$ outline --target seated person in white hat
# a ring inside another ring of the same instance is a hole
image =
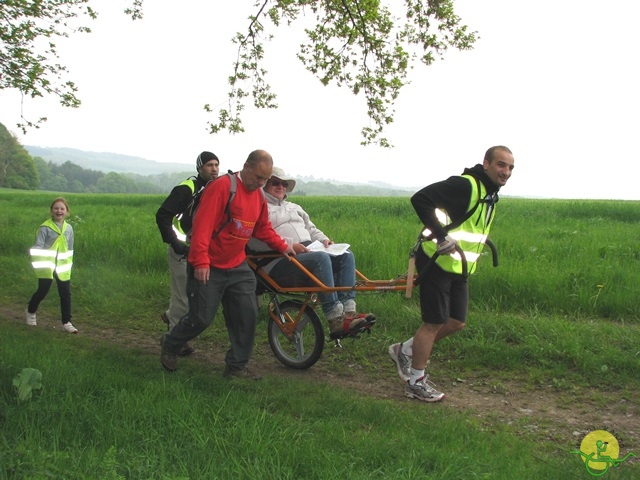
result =
[[[295,189],[296,181],[287,177],[282,169],[274,166],[271,178],[267,182],[264,187],[265,196],[267,200],[270,220],[274,229],[296,252],[296,260],[328,287],[341,286],[354,286],[356,282],[354,254],[349,250],[340,256],[333,256],[321,251],[311,251],[305,246],[317,240],[327,246],[333,243],[311,220],[309,216],[300,205],[287,201],[287,194]],[[375,318],[372,314],[357,314],[354,290],[318,294],[329,326],[332,337],[344,332],[355,330],[364,323]],[[292,262],[281,257],[262,268],[277,283],[283,287],[317,286],[309,277]],[[252,238],[248,246],[255,251],[266,251],[269,247]]]

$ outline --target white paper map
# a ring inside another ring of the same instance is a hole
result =
[[[349,249],[350,245],[345,243],[331,244],[325,248],[322,242],[317,240],[306,247],[311,251],[323,251],[333,256],[338,256],[343,254]]]

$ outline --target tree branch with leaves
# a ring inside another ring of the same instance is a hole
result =
[[[217,115],[217,121],[208,123],[210,132],[214,134],[225,130],[234,133],[245,132],[241,116],[250,97],[255,108],[273,109],[278,107],[276,94],[272,91],[264,64],[265,44],[273,38],[273,32],[285,24],[289,27],[304,21],[306,40],[300,46],[297,57],[305,68],[324,85],[334,84],[364,98],[369,122],[361,131],[363,145],[374,144],[390,146],[389,140],[383,136],[384,128],[393,122],[395,102],[407,81],[408,72],[418,63],[429,65],[438,58],[442,58],[449,48],[471,49],[476,41],[476,33],[468,31],[454,11],[453,0],[300,0],[254,0],[255,14],[249,17],[246,30],[237,33],[231,40],[237,47],[237,56],[228,79],[230,88],[224,108],[205,105],[205,110]],[[36,97],[46,95],[57,96],[63,106],[76,107],[80,105],[75,84],[62,78],[67,72],[66,67],[57,63],[56,38],[68,37],[70,33],[91,31],[88,27],[71,25],[81,18],[96,18],[96,14],[88,4],[92,0],[1,0],[0,6],[0,89],[16,88],[25,96]],[[125,13],[135,20],[143,18],[143,0],[130,0]],[[45,118],[33,122],[25,120],[18,127],[38,126]]]
[[[75,20],[85,17],[95,20],[96,14],[87,4],[90,0],[1,0],[0,5],[0,90],[11,88],[17,89],[24,96],[33,98],[48,95],[57,96],[63,106],[76,107],[80,106],[80,101],[76,95],[77,89],[73,81],[62,79],[67,73],[67,68],[57,62],[58,57],[56,39],[75,33],[91,31],[88,27],[75,25]],[[25,132],[27,127],[39,128],[39,124],[46,120],[46,116],[34,121],[27,120],[21,112],[22,122],[16,126]]]
[[[217,123],[209,123],[210,131],[216,133],[225,130],[235,133],[244,131],[241,118],[247,98],[251,97],[256,108],[277,108],[276,96],[271,90],[263,63],[266,42],[274,38],[269,29],[276,29],[284,23],[291,27],[300,15],[308,12],[315,16],[315,25],[304,29],[306,40],[300,47],[297,57],[308,71],[315,75],[323,85],[334,84],[339,87],[346,87],[355,95],[364,96],[370,124],[361,129],[362,145],[376,144],[386,147],[390,146],[389,140],[383,136],[384,128],[392,122],[395,114],[394,105],[402,88],[408,83],[407,75],[417,61],[429,66],[437,58],[442,58],[450,46],[462,50],[471,49],[476,40],[476,32],[470,32],[455,13],[452,0],[404,0],[404,21],[395,16],[381,0],[261,0],[255,3],[258,12],[250,17],[247,30],[236,34],[232,41],[237,45],[237,57],[229,81],[230,89],[226,108],[214,108],[205,104],[205,110],[218,113]],[[391,2],[395,8],[401,2]]]

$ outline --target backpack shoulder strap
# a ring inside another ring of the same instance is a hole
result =
[[[230,207],[231,203],[235,197],[236,192],[237,188],[237,179],[236,174],[230,171],[226,174],[230,180],[230,190],[228,199],[225,207],[226,219],[213,234],[212,239],[216,238],[221,232],[232,220]]]
[[[230,206],[235,197],[236,192],[237,188],[237,177],[235,173],[231,171],[224,175],[228,175],[230,179],[230,188],[229,197],[225,208],[225,212],[227,216],[226,221],[220,225],[220,226],[213,235],[212,239],[217,237],[221,232],[232,220]],[[260,189],[262,201],[263,205],[266,200],[264,190]]]
[[[233,173],[228,173],[230,180],[230,191],[228,200],[225,209],[227,216],[227,222],[230,222],[231,220],[230,203],[234,200],[236,192],[237,186],[237,176]]]
[[[189,204],[185,210],[189,217],[193,217],[197,208],[202,194],[206,185],[206,184],[202,186],[196,191],[197,177],[193,176],[187,179],[180,184],[183,185],[188,185],[192,191],[192,195],[191,200]]]

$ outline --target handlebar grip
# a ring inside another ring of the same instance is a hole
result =
[[[498,267],[498,254],[497,249],[495,245],[491,240],[487,238],[485,242],[485,243],[490,249],[492,253],[492,262],[494,267]]]
[[[455,249],[459,254],[461,258],[462,262],[462,273],[463,277],[468,277],[468,269],[467,260],[465,255],[464,252],[459,245],[456,245]]]

